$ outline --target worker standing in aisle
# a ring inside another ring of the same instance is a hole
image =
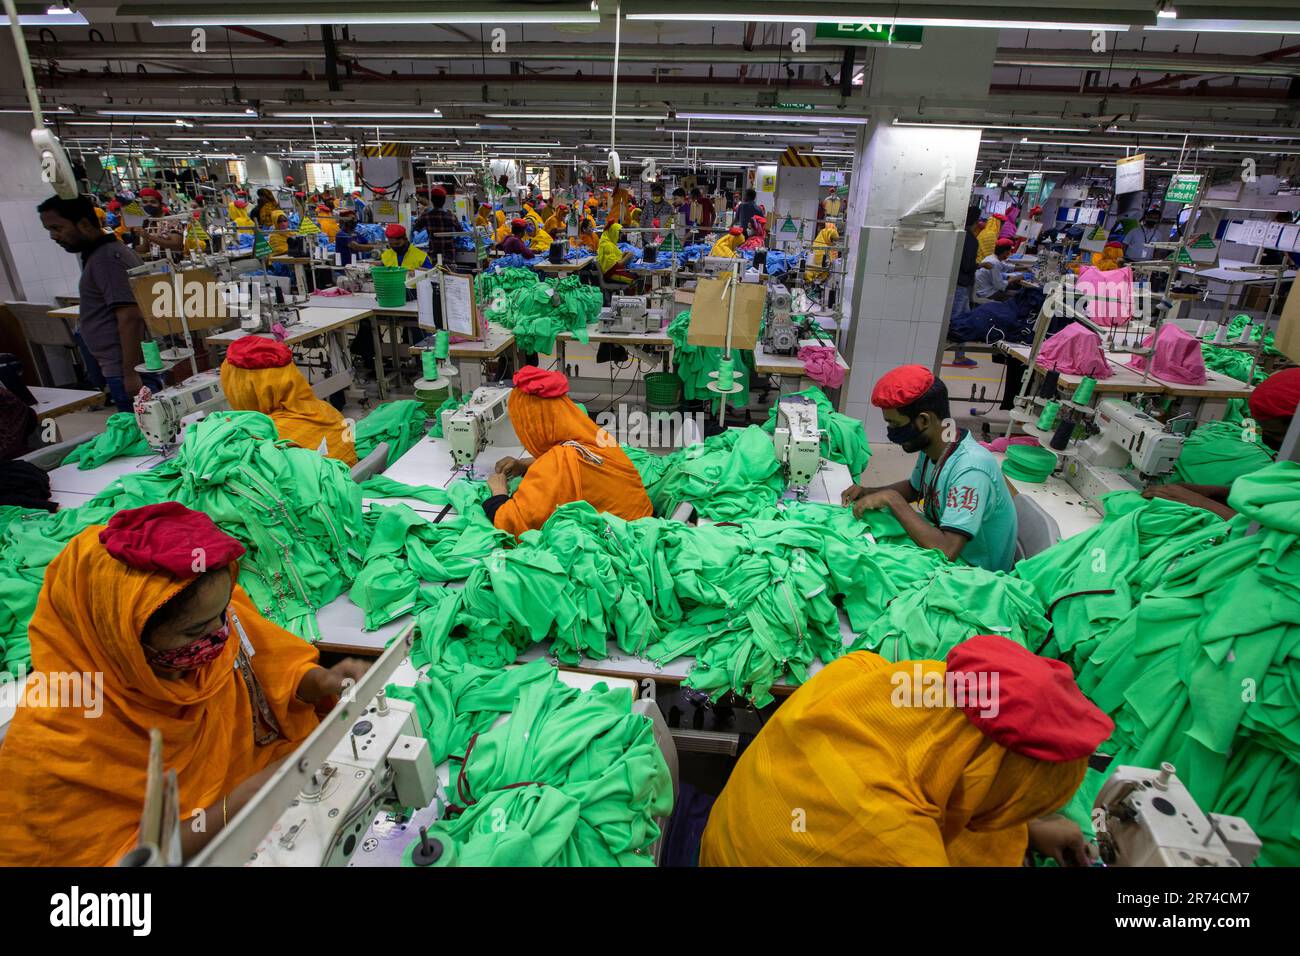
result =
[[[250,334],[230,344],[220,370],[222,389],[232,409],[259,412],[272,418],[280,438],[351,465],[357,461],[352,428],[336,408],[316,396],[300,369],[294,363],[291,349],[283,343]]]
[[[973,290],[977,270],[990,268],[989,264],[978,262],[979,206],[972,206],[967,210],[966,228],[954,297],[950,308],[949,325],[959,316],[970,310],[973,304]],[[978,363],[967,357],[962,349],[957,348],[952,365],[956,367],[975,367]]]
[[[133,400],[144,383],[156,392],[163,387],[161,380],[153,376],[142,377],[135,367],[143,363],[142,343],[150,335],[134,295],[128,271],[142,264],[140,258],[113,234],[102,230],[92,202],[82,195],[68,200],[54,195],[37,206],[42,223],[52,239],[68,252],[80,255],[82,269],[78,288],[80,296],[78,326],[75,334],[93,384],[106,386],[114,406],[121,412],[132,412]]]
[[[492,495],[482,507],[495,526],[518,536],[526,530],[540,528],[560,504],[586,500],[598,510],[628,520],[651,516],[654,511],[638,472],[615,438],[599,426],[568,397],[569,381],[562,373],[525,365],[515,375],[509,401],[509,416],[521,443],[531,457],[526,459],[502,458],[487,482]],[[508,490],[508,480],[517,477],[523,478],[513,495]]]
[[[757,203],[757,192],[751,188],[745,190],[743,201],[736,206],[732,225],[738,226],[743,229],[747,229],[753,217],[762,214],[762,210]]]
[[[829,276],[828,266],[837,258],[839,254],[831,248],[839,239],[838,229],[832,224],[828,223],[817,234],[814,240],[808,267],[805,271],[805,281],[812,283],[818,283],[825,282]]]
[[[1275,372],[1253,390],[1248,399],[1250,415],[1259,439],[1276,453],[1280,448],[1300,404],[1300,368],[1292,367]],[[1227,520],[1236,516],[1237,511],[1228,504],[1232,486],[1228,484],[1197,484],[1172,482],[1165,484],[1151,484],[1144,490],[1143,495],[1147,499],[1157,498],[1175,501],[1212,512]],[[1253,435],[1243,434],[1242,440],[1247,448],[1253,445]],[[1262,453],[1259,457],[1260,467],[1268,463]]]
[[[852,505],[856,516],[873,509],[889,510],[917,546],[942,552],[950,561],[960,557],[969,563],[993,571],[1009,571],[1013,565],[1017,532],[1017,517],[1011,493],[992,454],[978,443],[969,430],[959,428],[952,422],[946,385],[922,365],[907,365],[893,369],[876,383],[871,402],[883,411],[889,440],[910,453],[920,453],[910,478],[887,486],[869,488],[855,483],[843,493],[842,504]],[[920,501],[924,513],[913,510],[912,503]]]
[[[444,266],[451,267],[455,262],[455,237],[461,232],[460,223],[454,214],[446,208],[448,193],[442,186],[434,186],[430,193],[429,205],[413,228],[422,228],[427,231],[429,259],[436,264],[439,255]]]
[[[49,565],[30,625],[33,674],[54,684],[72,675],[95,681],[81,693],[82,707],[36,704],[19,707],[0,749],[0,865],[111,866],[136,844],[145,798],[151,727],[162,731],[164,765],[178,775],[183,856],[193,856],[231,820],[318,723],[317,710],[342,692],[344,679],[360,679],[369,665],[349,658],[327,670],[318,665],[318,652],[307,642],[265,619],[236,580],[244,547],[204,515],[172,501],[119,512],[105,525],[85,527]],[[195,570],[195,554],[204,556],[203,570]]]
[[[1066,804],[1084,779],[1089,757],[1113,730],[1112,721],[1081,694],[1066,664],[1042,658],[1003,636],[976,636],[952,648],[945,661],[890,661],[864,650],[835,660],[803,685],[773,714],[741,756],[712,810],[703,835],[700,860],[703,866],[1020,866],[1030,848],[1063,864],[1081,866],[1089,862],[1080,827],[1054,813]]]

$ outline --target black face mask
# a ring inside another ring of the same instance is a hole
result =
[[[907,447],[922,437],[922,433],[911,420],[906,425],[894,426],[887,425],[887,437],[890,442],[902,446],[907,450],[916,450]]]

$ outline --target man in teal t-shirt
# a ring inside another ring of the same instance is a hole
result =
[[[923,366],[911,365],[896,368],[881,378],[872,393],[872,403],[883,410],[889,439],[909,452],[920,452],[909,480],[871,489],[855,484],[843,493],[843,504],[852,504],[858,517],[867,509],[889,509],[918,546],[944,552],[950,559],[960,558],[991,571],[1009,571],[1013,565],[1017,530],[1017,518],[1012,495],[993,456],[964,429],[956,429],[951,420],[947,387]],[[921,515],[912,506],[912,502],[921,502]]]

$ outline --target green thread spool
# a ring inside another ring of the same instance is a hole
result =
[[[1086,375],[1078,384],[1072,397],[1072,401],[1077,404],[1086,404],[1090,402],[1092,398],[1096,384],[1096,380]]]
[[[448,359],[450,346],[449,333],[447,330],[438,330],[435,335],[434,354],[438,361],[442,361]]]
[[[425,349],[421,354],[423,376],[427,380],[432,381],[438,378],[438,360],[435,352]]]
[[[734,379],[734,361],[728,357],[720,360],[716,381],[718,389],[724,392],[728,392],[732,387]]]
[[[1050,401],[1045,406],[1036,423],[1037,428],[1044,430],[1050,430],[1055,424],[1060,408],[1060,403],[1055,401]]]
[[[145,367],[151,371],[160,371],[164,369],[164,364],[161,358],[159,346],[155,342],[148,340],[141,341],[141,346]]]

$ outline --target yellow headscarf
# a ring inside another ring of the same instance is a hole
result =
[[[729,231],[716,240],[709,253],[710,256],[717,257],[734,258],[739,247],[744,241],[743,232],[735,233]]]
[[[597,249],[597,264],[602,274],[606,274],[621,263],[624,253],[618,248],[618,241],[622,226],[616,222],[611,222],[605,229],[600,238]]]

